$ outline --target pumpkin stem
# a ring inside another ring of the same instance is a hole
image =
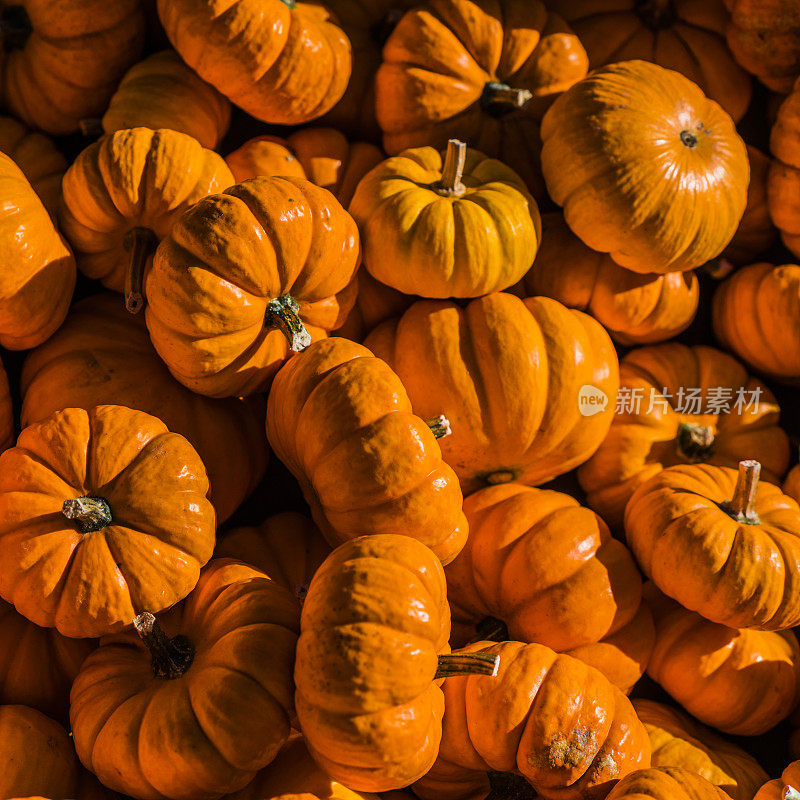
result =
[[[726,258],[722,257],[713,260],[705,264],[702,268],[705,273],[714,280],[722,280],[726,278],[735,270],[735,265]]]
[[[499,666],[500,658],[498,654],[478,653],[454,653],[438,656],[438,666],[434,679],[468,675],[475,675],[496,676]]]
[[[62,513],[67,519],[75,521],[80,532],[84,534],[101,530],[112,523],[112,516],[110,506],[103,497],[84,496],[76,499],[69,499],[63,502]]]
[[[134,315],[140,312],[144,304],[143,287],[144,271],[147,260],[155,251],[158,244],[158,239],[152,230],[142,227],[135,227],[128,231],[123,240],[123,248],[130,253],[128,268],[126,272],[124,292],[126,310]]]
[[[286,337],[292,350],[299,353],[311,344],[311,338],[299,315],[299,304],[288,294],[272,300],[267,304],[265,322],[268,326],[278,328]]]
[[[499,81],[490,81],[485,84],[480,100],[482,111],[494,117],[499,117],[522,108],[533,98],[533,94],[530,90],[515,88]]]
[[[738,522],[745,524],[761,524],[759,519],[753,508],[756,497],[761,467],[760,462],[753,460],[740,461],[737,481],[732,499],[721,504],[722,509]]]
[[[98,117],[92,117],[79,120],[78,124],[81,135],[88,137],[97,137],[103,135],[104,131],[102,125],[102,119]]]
[[[291,10],[294,10],[296,7],[296,0],[282,0],[287,7]]]
[[[669,27],[675,22],[676,16],[671,0],[635,0],[634,5],[634,11],[646,26],[653,30],[661,30]]]
[[[483,480],[488,486],[498,485],[510,482],[515,480],[518,474],[518,470],[502,469],[488,473],[483,476]]]
[[[690,131],[686,130],[682,130],[680,134],[680,139],[682,144],[691,149],[697,146],[698,140],[696,135]]]
[[[484,800],[534,800],[538,797],[532,786],[522,777],[509,772],[489,771],[488,777],[491,790]]]
[[[462,182],[462,178],[467,148],[466,144],[456,139],[450,139],[447,146],[441,179],[433,184],[432,188],[440,195],[448,197],[461,197],[467,189]]]
[[[33,30],[29,16],[25,8],[21,5],[10,5],[4,7],[0,13],[0,42],[5,52],[24,48]]]
[[[151,654],[151,665],[155,677],[170,679],[182,677],[192,664],[195,654],[195,650],[192,644],[185,636],[179,635],[170,639],[161,627],[153,614],[149,612],[143,612],[134,619],[133,625],[140,638],[148,648]]]
[[[680,423],[677,438],[677,446],[678,454],[691,463],[703,462],[709,459],[714,452],[715,436],[713,428],[709,426],[686,423]]]
[[[441,414],[431,419],[426,420],[426,424],[431,430],[434,436],[437,440],[445,437],[451,434],[452,431],[449,420],[442,414]]]
[[[786,785],[783,790],[781,800],[800,800],[800,792],[793,787],[788,785]]]

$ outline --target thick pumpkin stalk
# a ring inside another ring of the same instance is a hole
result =
[[[760,520],[755,512],[754,507],[758,486],[761,466],[759,462],[754,460],[747,460],[739,462],[739,471],[737,481],[732,499],[720,507],[737,521],[744,524],[760,524]]]
[[[300,352],[308,347],[311,343],[311,338],[299,315],[299,305],[296,300],[287,294],[273,300],[267,304],[265,323],[269,326],[278,328],[285,336],[289,343],[290,349],[296,352]]]
[[[495,81],[490,81],[485,84],[480,101],[482,109],[489,115],[498,117],[522,108],[534,97],[531,90],[515,88],[503,83]]]
[[[76,522],[81,533],[88,533],[98,531],[111,524],[112,520],[111,510],[106,500],[100,497],[85,496],[75,499],[69,499],[63,502],[62,514],[68,519]]]
[[[452,431],[449,420],[443,415],[441,414],[425,422],[430,429],[437,440],[445,437],[451,435]]]
[[[678,453],[691,463],[706,461],[714,452],[715,435],[713,430],[710,426],[682,423],[679,428],[677,439],[677,445]]]
[[[141,227],[136,227],[128,231],[123,241],[123,246],[130,254],[128,267],[125,278],[124,296],[127,311],[132,314],[138,314],[144,306],[143,283],[145,266],[148,258],[154,253],[159,241],[151,229]]]
[[[467,190],[462,181],[463,172],[465,163],[467,147],[465,143],[455,139],[450,139],[447,146],[441,179],[431,187],[439,194],[448,197],[461,197]]]
[[[193,662],[195,651],[190,641],[184,636],[168,637],[159,624],[155,616],[149,612],[143,612],[134,619],[133,626],[140,638],[151,652],[151,662],[153,673],[156,677],[170,679],[178,678],[185,674]]]
[[[499,655],[486,653],[452,653],[438,656],[438,667],[433,679],[437,679],[467,675],[481,675],[493,677],[497,675],[500,660]]]

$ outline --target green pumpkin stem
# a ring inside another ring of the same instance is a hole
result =
[[[434,184],[432,188],[440,195],[448,197],[461,197],[467,189],[462,182],[463,171],[465,163],[467,147],[465,143],[455,139],[450,139],[446,149],[441,179]]]
[[[489,771],[488,776],[491,791],[484,800],[536,800],[538,795],[531,785],[521,776],[509,772]]]
[[[454,653],[438,656],[438,666],[434,679],[468,675],[496,676],[499,666],[500,657],[496,654],[475,652],[471,653]]]
[[[102,125],[102,119],[98,117],[90,117],[79,120],[78,124],[81,135],[85,137],[100,137],[104,132]]]
[[[788,785],[784,787],[782,794],[781,800],[800,800],[800,792],[791,786]]]
[[[761,467],[760,462],[753,460],[740,461],[737,481],[732,499],[722,504],[722,509],[738,522],[745,524],[760,524],[760,520],[755,512],[754,507],[758,486]]]
[[[713,428],[709,426],[686,423],[681,423],[678,430],[677,445],[678,454],[691,463],[704,462],[714,454],[715,436]]]
[[[292,350],[299,353],[311,344],[311,338],[299,315],[299,304],[288,294],[272,300],[268,303],[265,319],[265,324],[279,329],[286,337]]]
[[[485,84],[480,101],[482,109],[485,113],[495,117],[499,117],[522,108],[534,97],[530,90],[515,88],[499,81],[490,81]]]
[[[434,436],[437,440],[445,437],[451,435],[452,431],[449,420],[443,415],[441,414],[431,419],[426,420],[426,424],[431,430]]]
[[[145,267],[148,259],[156,250],[158,243],[158,239],[152,230],[142,227],[135,227],[128,231],[123,240],[124,249],[130,253],[128,266],[125,277],[124,297],[126,310],[133,315],[138,314],[144,306],[143,284]]]
[[[151,664],[154,676],[159,678],[174,679],[183,676],[192,664],[195,654],[195,649],[189,640],[184,636],[168,637],[153,614],[149,612],[144,612],[136,617],[133,622],[134,629],[151,653]]]
[[[101,530],[112,523],[112,514],[109,505],[105,499],[100,497],[86,496],[78,498],[65,500],[62,506],[62,513],[67,519],[75,521],[81,533],[88,533]]]

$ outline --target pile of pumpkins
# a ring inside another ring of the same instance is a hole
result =
[[[63,800],[413,800],[800,800],[800,585],[800,265],[800,123],[800,4],[795,0],[47,0],[1,0],[0,5],[0,346],[0,552],[0,797]]]

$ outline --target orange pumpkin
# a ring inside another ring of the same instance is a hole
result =
[[[359,344],[335,337],[317,342],[290,360],[276,377],[267,402],[267,434],[274,451],[299,482],[314,519],[327,540],[335,546],[364,533],[397,533],[418,539],[431,548],[444,564],[452,560],[464,546],[468,525],[462,511],[462,495],[455,474],[443,460],[435,436],[428,424],[414,414],[403,384],[389,366]]]
[[[685,769],[674,767],[654,767],[638,771],[622,779],[607,796],[611,800],[728,800],[728,795],[703,777]]]
[[[208,482],[203,464],[191,445],[153,416],[119,406],[107,405],[90,410],[66,409],[24,429],[15,446],[0,455],[0,594],[33,622],[73,637],[93,637],[123,629],[139,611],[151,608],[160,611],[183,599],[196,584],[201,566],[210,558],[214,543],[215,511],[207,498]]]
[[[621,267],[607,254],[595,251],[585,245],[567,226],[561,214],[553,213],[542,216],[542,244],[531,269],[522,280],[526,296],[542,296],[551,297],[569,307],[585,311],[599,321],[619,343],[627,345],[656,343],[674,337],[690,325],[697,311],[699,295],[698,282],[694,272],[671,272],[664,274],[643,274]]]
[[[800,465],[795,465],[789,472],[783,485],[783,492],[800,504]]]
[[[756,370],[773,376],[782,381],[800,382],[800,336],[797,331],[800,318],[800,266],[793,264],[777,266],[767,263],[758,263],[740,269],[720,285],[715,293],[713,303],[714,334],[724,345]]]
[[[0,195],[4,198],[0,211],[0,260],[5,265],[0,282],[0,346],[15,350],[32,348],[46,340],[64,320],[71,300],[76,278],[75,260],[63,239],[57,231],[45,208],[20,169],[8,156],[0,151]]]
[[[789,465],[789,446],[787,436],[779,426],[779,406],[770,391],[731,357],[713,348],[670,343],[631,351],[621,362],[617,408],[607,436],[596,452],[577,472],[589,505],[613,528],[621,527],[626,504],[637,488],[665,468],[679,464],[705,463],[736,468],[740,460],[751,456],[761,461],[765,480],[778,482]]]
[[[216,510],[218,522],[225,521],[257,485],[265,471],[268,455],[264,426],[265,404],[262,398],[212,400],[191,392],[174,380],[152,346],[143,319],[126,313],[117,295],[106,293],[87,298],[74,305],[61,328],[48,342],[28,354],[23,366],[20,387],[23,401],[20,416],[23,427],[42,420],[64,407],[91,409],[98,405],[115,404],[137,409],[162,420],[168,429],[185,437],[197,451],[205,465],[211,486],[209,497]],[[14,437],[9,397],[6,416],[8,437]]]
[[[655,647],[646,672],[691,714],[702,722],[726,733],[749,736],[762,735],[789,715],[798,698],[800,671],[800,649],[793,633],[731,628],[708,620],[684,608],[658,591],[653,584],[645,584],[644,594],[654,616],[656,627]]]
[[[582,45],[560,16],[551,13],[540,0],[433,0],[408,12],[400,20],[383,48],[383,61],[375,77],[376,113],[386,152],[393,156],[408,148],[427,146],[442,149],[454,135],[492,158],[498,158],[515,169],[536,197],[544,197],[539,161],[540,140],[539,128],[544,112],[556,96],[587,74],[588,60]]]
[[[452,434],[441,442],[443,456],[458,475],[465,495],[483,486],[515,480],[528,485],[542,484],[584,462],[602,441],[611,423],[618,384],[618,360],[609,336],[594,319],[546,297],[521,299],[507,293],[497,293],[473,300],[464,309],[451,301],[417,301],[400,319],[383,323],[366,338],[365,345],[398,372],[416,413],[426,419],[442,412],[451,422]],[[606,404],[592,409],[594,415],[581,414],[580,397],[586,387],[606,397]]]
[[[651,745],[651,766],[656,767],[677,767],[699,775],[720,788],[735,800],[751,800],[768,777],[753,756],[698,723],[690,717],[674,708],[646,699],[634,699],[633,705],[637,715],[647,730]]]
[[[169,129],[194,137],[204,148],[215,149],[227,132],[230,123],[231,105],[227,99],[190,69],[174,51],[166,50],[151,55],[131,67],[119,83],[102,118],[102,128],[106,135],[127,128],[147,127],[154,130]]]
[[[237,3],[222,10],[214,0],[158,0],[159,16],[170,41],[188,65],[201,77],[254,117],[266,122],[293,125],[309,121],[327,112],[343,95],[351,73],[351,47],[346,35],[334,22],[325,6],[293,0],[265,0]]]
[[[143,307],[142,284],[146,261],[183,213],[201,198],[230,186],[235,182],[223,159],[212,151],[204,148],[191,136],[166,129],[156,131],[139,127],[121,130],[106,136],[85,149],[67,171],[63,181],[63,196],[60,220],[62,230],[76,251],[78,266],[88,277],[98,279],[108,288],[126,295],[126,308],[136,314]]]
[[[559,655],[543,645],[511,642],[496,644],[480,642],[457,651],[453,655],[478,652],[499,655],[499,670],[496,678],[486,679],[482,676],[448,677],[442,687],[445,699],[442,741],[436,765],[412,788],[422,800],[464,800],[485,797],[491,782],[523,778],[541,797],[570,800],[604,798],[617,779],[650,763],[650,742],[628,699],[599,672],[571,656]],[[515,796],[510,793],[498,793],[499,797]]]
[[[550,0],[550,7],[565,18],[587,51],[591,70],[610,63],[634,60],[651,61],[665,68],[679,72],[698,85],[707,96],[718,103],[737,121],[746,113],[752,94],[752,80],[734,59],[728,49],[725,38],[729,18],[723,0],[599,0]]]
[[[101,115],[122,75],[141,53],[144,36],[144,17],[139,0],[61,0],[56,8],[47,0],[4,0],[0,9],[3,24],[2,43],[5,51],[0,81],[0,98],[13,114],[30,126],[57,135],[77,132],[81,118]]]
[[[542,121],[542,169],[550,197],[563,208],[567,224],[592,249],[609,254],[618,264],[639,273],[662,273],[693,269],[718,256],[731,240],[746,208],[749,167],[745,146],[728,115],[689,80],[678,73],[644,61],[629,61],[600,68],[559,97]]]
[[[766,782],[755,796],[757,800],[797,800],[800,796],[800,774],[800,761],[794,761],[785,768],[780,778]]]
[[[770,132],[770,149],[774,158],[770,166],[767,181],[767,197],[769,212],[773,222],[780,232],[781,238],[786,247],[800,259],[800,146],[798,142],[798,127],[800,127],[800,80],[797,81],[789,95],[783,101],[778,110],[777,117]]]
[[[291,675],[299,625],[299,605],[289,591],[250,566],[228,559],[215,559],[204,569],[197,586],[185,601],[158,621],[151,613],[141,613],[134,621],[135,631],[104,638],[100,647],[85,662],[72,688],[70,716],[75,746],[81,760],[109,789],[144,800],[185,800],[216,797],[243,788],[260,769],[272,761],[288,737],[292,692]]]
[[[158,248],[146,280],[147,324],[154,346],[174,376],[191,390],[213,397],[238,396],[263,391],[293,350],[299,350],[339,326],[354,303],[356,288],[354,278],[360,257],[358,231],[353,220],[328,191],[300,178],[258,177],[202,199],[181,216]]]

